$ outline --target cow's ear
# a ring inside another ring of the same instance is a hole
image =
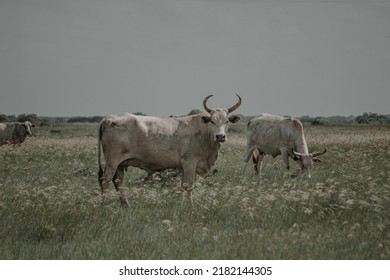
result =
[[[322,162],[319,158],[313,157],[312,161],[313,159],[313,162],[318,163]]]
[[[240,116],[237,115],[233,115],[229,117],[229,121],[232,123],[236,123],[237,122],[241,119]]]
[[[36,125],[35,124],[31,124],[31,127],[36,127]]]
[[[211,121],[211,118],[207,116],[203,116],[202,115],[201,120],[204,124],[206,124]]]

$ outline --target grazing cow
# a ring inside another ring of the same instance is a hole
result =
[[[286,170],[287,175],[290,169],[288,156],[290,157],[300,165],[301,170],[301,174],[310,178],[310,170],[314,162],[321,162],[321,160],[316,157],[325,154],[326,150],[321,153],[309,153],[305,138],[302,124],[299,120],[290,118],[282,118],[284,117],[268,114],[261,114],[260,116],[252,120],[248,123],[247,136],[247,146],[244,160],[245,166],[251,157],[253,161],[256,173],[260,175],[262,161],[265,155],[268,154],[274,157],[282,155]]]
[[[4,123],[0,123],[0,146],[6,144],[13,144],[14,146],[17,144],[20,146],[24,141],[26,139],[27,135],[31,136],[32,135],[31,128],[36,126],[35,125],[28,121],[24,122],[18,122]]]
[[[129,205],[128,200],[124,195],[121,186],[126,168],[131,166],[140,168],[150,173],[172,168],[182,170],[181,186],[183,193],[186,192],[191,200],[194,180],[196,175],[206,176],[217,159],[218,153],[221,143],[226,141],[227,123],[237,123],[241,118],[237,115],[228,115],[240,106],[242,100],[237,94],[239,101],[229,109],[210,109],[207,105],[207,101],[212,95],[204,98],[203,105],[207,113],[200,113],[195,115],[178,117],[162,117],[138,116],[128,113],[109,115],[100,122],[98,155],[99,167],[99,181],[103,197],[109,182],[113,182],[123,204]],[[101,165],[101,149],[106,162],[104,172]]]

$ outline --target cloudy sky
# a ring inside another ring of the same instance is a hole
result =
[[[40,116],[89,116],[123,112],[142,112],[152,115],[186,114],[192,109],[202,109],[202,99],[209,94],[215,95],[210,101],[210,107],[228,107],[237,101],[236,92],[242,96],[243,104],[237,112],[246,115],[256,115],[262,112],[298,116],[358,115],[365,112],[390,113],[390,1],[370,0],[263,0],[41,0],[0,0],[0,113],[10,115],[35,113]]]

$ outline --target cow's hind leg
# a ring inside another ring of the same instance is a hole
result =
[[[125,169],[124,167],[119,167],[116,172],[112,180],[115,186],[116,190],[119,194],[119,196],[120,200],[123,205],[128,206],[130,205],[123,191],[122,185],[124,177]]]
[[[252,145],[247,145],[246,154],[245,152],[244,158],[244,162],[242,168],[242,175],[245,175],[247,166],[248,163],[253,154],[254,150],[255,152],[256,147]]]
[[[104,171],[104,172],[101,170],[99,170],[99,183],[101,188],[102,198],[104,203],[106,199],[106,197],[105,193],[109,185],[109,183],[113,178],[115,174],[115,169],[108,166],[107,165]]]

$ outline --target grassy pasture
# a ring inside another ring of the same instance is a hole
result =
[[[156,176],[151,180],[144,180],[146,173],[130,167],[125,178],[125,192],[132,207],[125,209],[121,205],[112,185],[109,190],[109,202],[102,204],[97,179],[97,125],[80,125],[75,124],[55,127],[36,128],[34,137],[28,139],[18,148],[0,146],[0,259],[390,259],[390,126],[313,126],[304,128],[310,151],[329,150],[320,158],[324,161],[313,168],[312,179],[284,178],[281,158],[266,158],[263,167],[263,178],[259,181],[248,165],[246,177],[241,175],[242,159],[245,147],[245,124],[232,127],[227,142],[222,147],[215,167],[218,171],[212,176],[197,179],[193,206],[183,205],[176,189],[180,176],[165,172]],[[294,170],[298,166],[292,162]]]

